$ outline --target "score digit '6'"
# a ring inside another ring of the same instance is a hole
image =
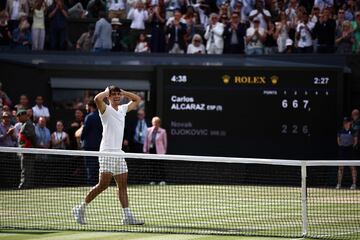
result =
[[[288,105],[291,104],[290,108],[291,107],[295,109],[299,108],[299,101],[297,100],[296,99],[291,102],[290,103],[287,99],[283,99],[285,100],[282,100],[282,108],[286,109],[290,106]],[[309,100],[303,100],[302,102],[303,104],[303,108],[306,109],[309,103]]]

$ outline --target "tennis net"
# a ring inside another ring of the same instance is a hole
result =
[[[336,189],[338,166],[359,166],[360,161],[309,161],[190,156],[172,155],[127,154],[40,149],[0,148],[0,228],[67,230],[117,231],[237,235],[299,237],[309,237],[331,239],[360,238],[360,190],[350,190],[351,180],[349,169],[345,167],[344,177],[341,189]],[[117,189],[115,182],[86,207],[86,225],[77,224],[72,214],[72,208],[80,203],[98,179],[98,156],[110,159],[126,158],[129,173],[128,188],[130,207],[136,217],[145,221],[143,226],[126,225],[122,224],[123,212],[116,193]],[[22,163],[25,172],[21,172]]]

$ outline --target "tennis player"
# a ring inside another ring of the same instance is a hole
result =
[[[94,99],[98,108],[103,127],[102,138],[100,146],[100,152],[115,152],[124,153],[122,150],[122,145],[126,113],[136,108],[139,104],[141,100],[140,97],[135,94],[122,90],[115,86],[110,86],[105,89],[106,90],[96,95]],[[112,178],[114,178],[116,182],[118,190],[118,196],[124,212],[123,225],[141,225],[145,223],[142,221],[136,220],[129,207],[127,191],[128,168],[124,159],[116,157],[109,157],[99,156],[99,183],[91,189],[81,204],[73,208],[73,214],[78,224],[85,224],[85,210],[88,204],[93,200],[110,185]],[[123,97],[129,98],[131,101],[127,104],[120,104],[121,98]],[[105,97],[110,101],[108,106],[104,101]]]

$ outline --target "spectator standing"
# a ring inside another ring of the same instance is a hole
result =
[[[16,129],[12,124],[11,126],[10,118],[11,120],[11,115],[7,112],[3,112],[2,115],[2,121],[0,124],[0,146],[5,147],[16,147],[17,145],[17,133]]]
[[[314,5],[318,7],[319,7],[320,11],[322,11],[327,8],[332,8],[334,4],[334,0],[314,0]]]
[[[338,141],[339,151],[339,159],[342,160],[353,160],[355,155],[354,150],[358,143],[358,137],[357,133],[352,130],[351,127],[351,119],[349,118],[344,118],[343,124],[343,128],[338,132],[337,143]],[[350,189],[355,190],[356,188],[357,176],[357,171],[356,166],[350,166],[352,178],[352,184]],[[339,166],[338,171],[338,179],[336,189],[340,189],[341,187],[344,169],[344,166]]]
[[[277,40],[278,51],[279,53],[283,53],[286,49],[286,40],[289,39],[289,33],[288,35],[289,28],[287,19],[286,15],[284,11],[283,11],[281,12],[280,13],[280,21],[275,23],[276,28],[275,37]]]
[[[352,27],[355,40],[354,44],[353,45],[353,52],[356,53],[360,53],[360,11],[357,11],[355,15],[355,21],[352,22]]]
[[[301,22],[299,22],[296,28],[296,32],[295,37],[297,41],[297,48],[298,52],[303,53],[312,53],[313,51],[312,31],[314,27],[315,26],[313,22],[309,21],[309,19],[308,15],[304,14]]]
[[[36,0],[35,2],[35,6],[33,10],[33,14],[32,35],[32,50],[36,50],[37,51],[42,50],[44,49],[45,37],[45,16],[47,7],[45,2],[43,1],[45,0]]]
[[[98,19],[99,17],[99,12],[102,11],[106,11],[106,2],[103,0],[90,0],[87,5],[88,17],[89,18],[93,18]]]
[[[71,123],[69,128],[67,128],[65,132],[68,134],[70,143],[69,148],[69,149],[74,150],[78,150],[80,146],[79,145],[75,135],[78,130],[83,126],[84,115],[81,109],[76,109],[74,114],[75,118],[73,122]],[[78,136],[81,137],[81,136],[82,135]]]
[[[225,53],[244,53],[244,38],[246,34],[245,26],[240,23],[240,18],[238,14],[234,13],[232,13],[230,23],[227,24],[224,31],[224,39],[225,43],[224,50]]]
[[[128,14],[127,18],[131,20],[130,31],[130,51],[133,51],[135,48],[136,40],[140,34],[141,33],[145,31],[145,21],[147,21],[149,16],[147,11],[145,8],[144,4],[140,1],[138,1],[135,6],[136,7],[131,8]]]
[[[252,23],[255,18],[259,19],[260,23],[260,27],[263,29],[266,29],[267,25],[267,20],[268,22],[271,18],[271,15],[269,11],[265,9],[264,8],[264,4],[262,0],[256,0],[256,9],[252,10],[249,15],[249,19]]]
[[[15,50],[23,51],[30,50],[31,48],[32,41],[31,36],[30,25],[26,19],[24,19],[20,21],[18,28],[15,28],[12,33],[12,36],[13,46]]]
[[[181,54],[185,52],[186,50],[186,34],[187,32],[185,23],[181,22],[181,13],[179,10],[175,10],[174,17],[167,27],[166,32],[169,36],[168,43],[168,47],[169,53],[181,53]]]
[[[42,117],[46,118],[46,121],[48,121],[50,120],[50,116],[49,109],[45,106],[43,105],[44,101],[43,96],[39,95],[35,98],[35,103],[37,104],[33,107],[32,108],[33,114],[33,118],[34,122],[38,122],[39,118]]]
[[[11,34],[10,29],[8,23],[8,16],[6,11],[1,11],[0,14],[0,51],[3,50],[8,50],[10,47],[11,38]]]
[[[191,44],[189,44],[187,50],[187,54],[205,54],[205,47],[203,43],[202,37],[199,34],[195,34],[193,37]]]
[[[317,39],[317,49],[318,53],[333,53],[334,51],[335,37],[336,26],[336,22],[332,19],[330,17],[330,13],[328,9],[326,9],[323,14],[319,14],[319,20],[316,24],[313,31],[315,36]]]
[[[140,33],[139,37],[138,38],[137,44],[134,51],[137,53],[144,53],[148,52],[148,53],[150,52],[150,48],[145,35],[144,33]]]
[[[336,23],[336,36],[340,36],[342,32],[342,27],[343,23],[345,20],[345,11],[343,9],[339,9],[337,16]]]
[[[103,52],[110,51],[112,48],[112,29],[111,24],[104,18],[106,17],[105,12],[101,12],[100,11],[99,16],[100,19],[96,22],[95,29],[93,37],[93,41],[94,51],[97,52]]]
[[[40,148],[44,148],[46,149],[50,148],[50,146],[51,136],[50,131],[46,126],[47,121],[45,117],[40,117],[39,116],[37,125],[35,126],[35,130],[37,142],[37,144],[36,146]]]
[[[2,82],[0,82],[0,113],[5,105],[10,106],[12,105],[12,101],[11,100],[6,93],[2,88]]]
[[[343,23],[342,30],[341,34],[336,36],[336,40],[335,41],[337,48],[336,52],[342,54],[351,54],[352,52],[352,48],[355,41],[353,34],[352,27],[351,23],[348,21],[344,21]]]
[[[122,19],[126,19],[126,4],[125,0],[107,0],[108,6],[108,18],[111,19],[115,18]]]
[[[137,153],[143,153],[144,141],[147,135],[147,130],[150,125],[145,119],[146,115],[145,110],[140,108],[137,112],[137,117],[136,121],[131,122],[129,127],[127,139],[130,146],[131,151]]]
[[[82,52],[89,52],[91,51],[93,47],[92,46],[92,40],[94,32],[95,26],[94,24],[89,24],[88,29],[88,31],[82,34],[78,40],[76,45],[76,49]]]
[[[89,151],[99,151],[101,139],[102,139],[102,131],[103,129],[100,117],[95,102],[91,99],[86,106],[87,106],[88,115],[85,118],[83,128],[81,135],[81,140],[83,143],[84,150]],[[85,156],[86,183],[92,185],[97,182],[98,178],[98,173],[99,167],[98,162],[96,157]]]
[[[123,35],[121,27],[122,25],[118,18],[114,18],[111,20],[112,32],[112,51],[118,51],[127,50],[128,47],[127,47],[123,41]]]
[[[63,122],[61,121],[57,121],[56,126],[56,131],[51,134],[51,148],[56,149],[66,149],[70,144],[70,142],[69,137],[67,133],[63,131],[64,127]]]
[[[351,115],[352,121],[352,125],[351,127],[353,131],[358,132],[359,135],[360,131],[360,113],[358,109],[354,109],[353,111],[352,109]]]
[[[53,50],[65,50],[67,45],[66,46],[67,32],[67,23],[68,13],[67,8],[68,7],[64,6],[63,0],[54,0],[53,4],[50,6],[48,10],[49,14],[48,16],[50,20],[50,48]]]
[[[223,53],[224,45],[224,41],[223,37],[224,31],[224,26],[223,24],[219,22],[219,17],[217,14],[213,13],[210,16],[210,20],[209,24],[206,29],[204,36],[204,37],[207,41],[206,45],[206,49],[208,54],[221,54]]]
[[[19,147],[24,148],[31,148],[36,146],[36,137],[35,128],[24,109],[17,110],[17,116],[21,125],[18,138],[18,143]],[[34,183],[34,157],[27,154],[20,154],[21,168],[21,176],[20,183],[18,187],[20,189],[29,188],[33,187]]]
[[[159,4],[154,6],[151,8],[149,18],[150,22],[151,34],[151,39],[150,44],[151,52],[165,52],[165,13],[164,0],[159,0]]]
[[[270,20],[267,24],[267,28],[265,32],[266,36],[264,43],[264,54],[268,54],[266,55],[277,53],[278,48],[277,46],[276,37],[276,33],[275,26]]]
[[[23,109],[21,110],[25,110],[29,108],[29,100],[27,96],[28,95],[22,94],[19,99],[19,103],[15,105],[15,108],[17,111]]]
[[[263,44],[266,39],[265,29],[261,28],[260,25],[260,20],[256,18],[255,18],[253,22],[253,26],[247,29],[246,34],[246,43],[247,45],[246,50],[246,54],[251,55],[259,55],[263,54]]]
[[[166,130],[160,127],[161,123],[161,121],[159,117],[154,117],[152,120],[152,127],[148,128],[147,130],[147,134],[144,141],[144,146],[143,150],[145,153],[156,154],[166,154],[167,150],[167,137]],[[154,181],[159,181],[160,183],[158,184],[162,185],[166,184],[164,180],[165,180],[165,175],[163,161],[155,161],[156,167],[155,165],[152,172],[156,175],[153,178]],[[152,185],[155,182],[151,182]]]
[[[286,19],[290,22],[295,22],[296,17],[297,19],[297,14],[299,6],[298,1],[296,0],[290,0],[289,3],[289,4],[285,11],[285,15],[286,15],[288,19]]]
[[[10,33],[11,32],[16,28],[18,27],[20,21],[19,21],[22,15],[24,15],[28,16],[29,14],[29,4],[27,0],[7,0],[5,9],[8,14],[9,18],[9,23],[8,21]]]

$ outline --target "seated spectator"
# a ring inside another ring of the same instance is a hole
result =
[[[99,12],[101,11],[105,12],[106,10],[106,0],[90,0],[87,5],[87,9],[88,13],[87,17],[89,18],[93,18],[98,19],[99,17]]]
[[[280,11],[279,5],[277,0],[271,0],[270,5],[269,11],[271,15],[271,20],[272,22],[276,22],[278,20],[280,13],[281,9]]]
[[[317,37],[317,49],[318,53],[334,53],[335,36],[336,24],[334,19],[330,18],[330,13],[329,9],[325,9],[323,14],[319,14],[319,20],[316,24],[313,31],[315,36],[316,39]]]
[[[356,53],[360,53],[360,11],[357,11],[355,15],[355,20],[356,21],[352,22],[352,27],[355,40],[354,44],[353,45],[353,52]]]
[[[12,33],[12,36],[13,46],[15,50],[21,50],[19,51],[26,50],[30,50],[31,48],[31,36],[30,25],[27,20],[22,20],[19,24],[18,28],[14,29]]]
[[[185,39],[187,31],[186,30],[186,24],[181,22],[181,13],[179,10],[175,10],[174,17],[173,21],[167,26],[166,30],[166,34],[170,35],[169,36],[168,45],[169,53],[185,53],[186,49],[186,39]]]
[[[205,54],[205,47],[203,43],[202,37],[199,34],[195,34],[193,37],[191,44],[189,44],[187,50],[187,54]]]
[[[141,33],[138,38],[137,44],[135,50],[136,53],[147,53],[145,52],[149,53],[150,52],[150,48],[145,35],[144,33]]]
[[[297,41],[297,48],[298,52],[303,53],[312,53],[313,51],[312,31],[313,27],[315,26],[313,22],[309,21],[309,17],[305,13],[301,22],[299,22],[296,28],[296,33],[295,37]]]
[[[94,32],[95,26],[94,24],[89,24],[88,27],[88,31],[82,34],[78,40],[76,45],[76,49],[82,52],[89,52],[91,51],[93,47],[92,46],[92,40]]]
[[[127,50],[128,48],[126,44],[124,43],[123,38],[123,33],[121,28],[122,24],[119,20],[118,18],[114,18],[111,20],[112,32],[112,51],[120,51]]]
[[[150,44],[151,52],[165,52],[165,21],[166,21],[165,17],[165,13],[164,0],[159,0],[159,4],[154,6],[150,8],[150,12],[149,16],[151,32],[151,37]]]
[[[260,22],[260,26],[262,29],[266,29],[267,25],[267,21],[271,19],[271,15],[269,11],[265,9],[264,8],[264,4],[262,0],[256,0],[256,9],[251,11],[249,15],[249,19],[252,23],[255,18],[257,18]]]
[[[35,131],[37,140],[37,147],[40,148],[46,148],[46,149],[50,148],[51,137],[49,129],[45,126],[47,122],[45,117],[40,117],[39,119],[38,117],[38,122],[35,127]]]
[[[288,30],[289,32],[289,23],[287,19],[286,15],[284,11],[283,11],[281,12],[280,13],[280,21],[275,23],[276,28],[275,37],[277,40],[278,51],[279,53],[283,53],[286,49],[286,41],[289,37]]]
[[[260,25],[260,20],[256,18],[253,21],[253,26],[247,29],[246,34],[246,43],[247,45],[246,50],[246,54],[251,55],[259,55],[263,54],[263,43],[265,42],[266,38],[265,29],[261,28]]]
[[[351,117],[352,121],[351,129],[358,133],[359,135],[360,129],[360,111],[357,109],[353,109],[351,113]],[[358,150],[360,150],[359,148]]]
[[[255,6],[255,1],[253,0],[231,0],[230,6],[232,7],[233,12],[238,12],[242,22],[247,22],[248,20],[249,14],[250,16],[251,11],[253,11]]]
[[[345,20],[352,21],[354,20],[355,11],[356,11],[354,7],[353,1],[347,1],[346,5],[345,3],[344,5],[345,15]]]
[[[105,12],[100,12],[99,15],[99,19],[96,23],[92,41],[93,47],[94,52],[103,52],[110,51],[112,48],[112,28],[110,23],[105,19],[106,15]]]
[[[210,20],[209,24],[206,29],[204,36],[204,37],[207,41],[206,45],[206,49],[208,54],[221,54],[223,53],[224,45],[224,40],[223,36],[224,32],[224,26],[223,24],[219,22],[219,17],[217,14],[213,13],[210,16]]]
[[[18,133],[16,129],[12,124],[11,126],[10,118],[11,120],[11,115],[7,112],[3,112],[2,115],[2,121],[0,124],[0,146],[5,147],[16,147],[18,139],[17,138]]]
[[[352,48],[355,41],[352,29],[351,23],[348,21],[344,21],[343,24],[342,28],[342,32],[338,36],[337,34],[335,42],[337,47],[337,51],[335,52],[342,54],[351,54],[352,52]]]
[[[227,53],[244,53],[244,38],[246,34],[246,30],[244,25],[240,23],[240,18],[238,14],[236,13],[232,13],[230,23],[227,24],[224,31],[224,43],[225,41],[224,52]]]
[[[126,4],[125,0],[107,0],[108,8],[108,18],[111,19],[115,18],[122,19],[126,19]]]
[[[295,22],[295,18],[296,19],[299,6],[298,1],[296,0],[290,0],[289,3],[289,4],[285,11],[285,15],[289,18],[287,20],[290,22]]]
[[[66,41],[66,33],[67,35],[66,29],[68,13],[67,8],[68,7],[64,6],[63,0],[54,0],[53,4],[49,7],[48,11],[49,15],[48,14],[50,29],[50,48],[53,50],[65,50],[67,46]]]
[[[285,44],[286,48],[285,52],[284,53],[290,54],[294,52],[294,48],[293,41],[292,39],[287,39]]]
[[[130,40],[129,38],[130,44],[129,42],[130,51],[132,51],[135,49],[136,41],[141,33],[145,31],[145,21],[147,21],[149,16],[144,4],[140,1],[138,1],[135,6],[131,8],[128,14],[127,18],[131,20],[130,31]]]
[[[56,131],[52,133],[51,138],[51,148],[56,149],[66,149],[70,144],[70,142],[69,137],[67,133],[63,131],[64,127],[63,122],[61,121],[57,121],[56,126]]]
[[[1,11],[0,14],[0,51],[3,50],[8,50],[10,47],[11,38],[11,34],[8,23],[8,16],[6,11]]]
[[[19,99],[19,103],[15,105],[15,108],[17,111],[22,109],[25,110],[29,108],[29,100],[27,96],[28,95],[22,94]]]
[[[35,2],[35,6],[33,10],[33,14],[32,35],[32,50],[39,51],[44,49],[45,39],[45,16],[47,8],[46,3],[42,0],[36,0]]]
[[[35,101],[36,105],[32,108],[33,114],[34,119],[33,117],[34,122],[38,122],[39,118],[42,117],[46,118],[46,121],[49,121],[50,117],[50,115],[49,111],[47,107],[43,105],[44,101],[43,96],[40,95],[36,97]]]
[[[270,21],[268,21],[267,26],[267,28],[265,32],[266,36],[264,44],[264,54],[272,54],[277,53],[278,48],[277,45],[276,38],[276,34],[275,25]]]

